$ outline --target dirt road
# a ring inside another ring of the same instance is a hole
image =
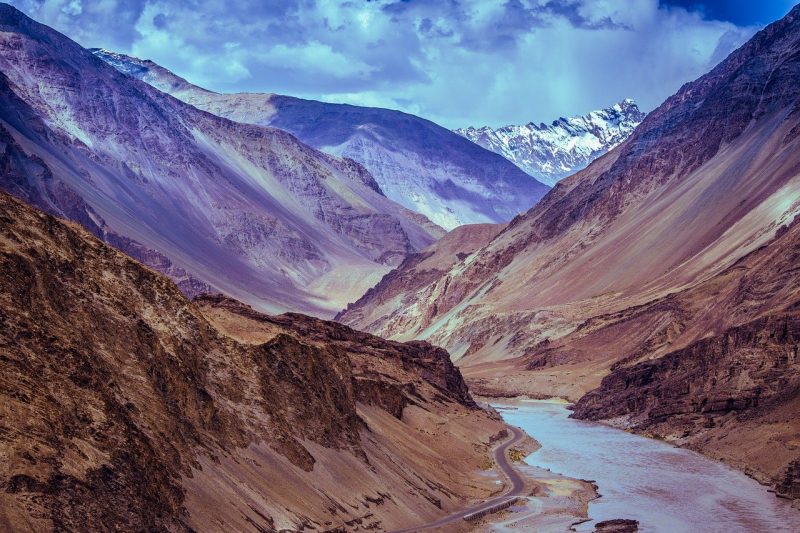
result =
[[[465,517],[493,507],[499,504],[519,496],[523,493],[524,483],[520,475],[513,467],[507,459],[506,451],[512,446],[519,443],[524,439],[525,435],[519,428],[508,426],[512,434],[511,438],[494,449],[494,459],[500,470],[510,481],[510,489],[503,494],[479,504],[471,506],[451,515],[428,524],[406,529],[393,531],[393,533],[408,533],[440,527],[460,521]]]

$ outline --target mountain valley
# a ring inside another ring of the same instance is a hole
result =
[[[640,20],[617,27],[617,17],[644,7],[612,2],[469,4],[462,3],[292,3],[259,11],[248,3],[228,2],[235,26],[206,4],[186,5],[146,3],[134,24],[118,5],[88,0],[61,5],[0,4],[0,531],[255,531],[270,533],[586,531],[663,532],[793,531],[800,527],[800,111],[800,4],[774,23],[742,26],[713,19],[707,0],[694,7],[652,2],[652,19],[703,25],[703,38],[682,27],[676,65],[658,64],[651,49],[596,60],[632,78],[641,56],[653,63],[646,88],[665,75],[681,88],[645,115],[627,94],[651,109],[654,95],[600,84],[606,73],[584,67],[561,42],[555,78],[546,76],[541,57],[519,53],[530,39],[561,33],[594,42],[638,36]],[[256,92],[213,92],[149,60],[90,46],[107,46],[144,56],[156,42],[165,52],[153,58],[207,80],[198,69],[252,67],[212,88],[291,87],[288,72],[300,72],[298,95],[358,102],[393,102],[407,110],[426,110],[444,124],[519,124],[549,105],[565,116],[549,124],[449,129],[407,112]],[[505,84],[508,73],[533,100],[523,101]],[[600,96],[615,105],[580,116]],[[711,43],[710,68],[691,70]],[[538,89],[525,68],[549,85]],[[567,83],[595,73],[590,83]]]
[[[188,295],[218,290],[269,311],[299,310],[329,316],[346,301],[362,293],[409,252],[426,246],[444,233],[438,226],[386,198],[372,177],[360,164],[320,153],[278,129],[242,124],[204,113],[119,72],[62,35],[31,20],[7,5],[0,6],[0,91],[3,102],[0,128],[3,174],[0,187],[52,213],[79,221],[106,241],[173,277]]]
[[[777,487],[785,485],[786,468],[797,459],[798,422],[791,408],[796,397],[793,372],[797,341],[792,333],[796,298],[796,218],[800,211],[800,95],[796,81],[800,75],[800,7],[766,28],[708,74],[689,84],[647,116],[630,138],[580,172],[565,179],[527,213],[513,220],[486,244],[406,286],[394,282],[411,275],[417,262],[411,258],[338,317],[349,325],[395,339],[424,338],[451,351],[475,392],[491,395],[562,396],[578,402],[575,415],[594,419],[625,419],[620,424],[661,435],[725,459]],[[737,428],[758,426],[777,416],[770,429],[752,433],[749,440],[729,437]],[[755,451],[767,446],[776,451],[768,459]],[[436,254],[436,243],[423,254]]]

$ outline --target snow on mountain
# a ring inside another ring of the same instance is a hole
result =
[[[326,153],[352,159],[365,167],[373,176],[386,196],[405,207],[423,215],[448,230],[467,223],[505,222],[533,206],[549,188],[525,173],[505,158],[467,140],[451,131],[423,118],[393,110],[327,103],[268,93],[219,94],[196,86],[153,62],[95,48],[93,53],[127,75],[144,81],[200,109],[237,122],[271,126],[290,132],[302,141]]]
[[[496,129],[486,126],[478,128],[472,127],[456,129],[455,132],[486,148],[503,156],[540,181],[552,186],[561,179],[585,167],[592,161],[624,141],[645,117],[632,99],[626,99],[610,107],[573,118],[560,118],[549,125],[531,123],[524,125],[511,125]]]

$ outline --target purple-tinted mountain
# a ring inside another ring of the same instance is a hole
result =
[[[444,233],[437,225],[386,198],[370,173],[357,162],[320,153],[280,129],[238,123],[201,111],[120,72],[59,33],[32,20],[7,4],[0,9],[0,187],[56,215],[77,221],[108,242],[175,279],[187,294],[209,291],[224,292],[270,312],[291,309],[326,315],[362,292],[410,252],[423,248]]]
[[[210,113],[240,122],[272,126],[290,132],[304,142],[329,154],[351,158],[368,169],[388,197],[406,207],[422,214],[447,230],[462,224],[486,222],[505,222],[534,205],[549,188],[532,178],[506,159],[428,120],[393,110],[326,103],[273,94],[219,94],[198,87],[153,62],[96,48],[95,54],[128,75],[146,81],[161,90]]]

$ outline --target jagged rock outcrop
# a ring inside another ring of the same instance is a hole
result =
[[[458,129],[455,132],[492,151],[504,156],[539,181],[552,186],[560,180],[584,168],[595,159],[624,141],[645,117],[633,100],[626,99],[614,105],[579,117],[566,118],[562,117],[548,125],[531,123],[519,126],[511,125],[495,129],[487,126],[477,128],[473,127]]]
[[[320,102],[280,95],[251,93],[219,94],[198,87],[153,62],[95,48],[95,54],[129,76],[142,80],[200,109],[239,122],[272,126],[290,132],[302,141],[327,153],[348,158],[360,163],[374,176],[382,191],[391,199],[449,230],[463,224],[484,223],[502,223],[527,210],[546,193],[548,187],[528,175],[506,159],[428,120],[393,110]]]
[[[2,188],[54,214],[78,221],[99,236],[173,277],[189,295],[210,290],[245,299],[263,310],[280,311],[291,309],[329,316],[358,296],[409,253],[424,248],[444,233],[442,229],[385,197],[369,172],[356,162],[320,153],[280,129],[238,123],[205,113],[120,72],[54,30],[37,23],[5,3],[0,8],[0,163],[7,171],[0,178]]]
[[[595,533],[637,533],[639,530],[638,525],[638,521],[629,519],[614,519],[598,522],[595,527]]]
[[[715,415],[756,410],[761,407],[795,399],[800,389],[800,367],[797,360],[797,352],[800,347],[800,315],[778,315],[767,317],[726,330],[722,335],[708,337],[654,360],[647,360],[631,366],[621,366],[604,378],[601,387],[583,396],[575,406],[575,418],[604,419],[631,414],[631,422],[642,429],[680,415],[697,415],[699,429],[712,423]]]
[[[794,461],[787,466],[782,474],[783,474],[776,485],[776,490],[778,495],[796,500],[800,500],[800,460]]]
[[[486,462],[491,437],[503,427],[501,421],[476,406],[446,352],[422,342],[401,345],[332,323],[296,314],[270,317],[225,297],[202,297],[192,304],[170,280],[99,241],[76,224],[60,221],[0,192],[0,528],[4,531],[125,530],[301,530],[308,528],[343,531],[388,529],[439,516],[463,504],[467,497],[486,495],[495,489],[488,482],[476,485],[469,471]]]

